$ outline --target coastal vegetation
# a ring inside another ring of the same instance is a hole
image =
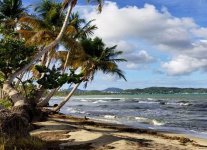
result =
[[[77,89],[75,93],[75,95],[101,95],[118,94],[130,94],[128,95],[135,94],[207,94],[207,89],[205,88],[186,88],[168,87],[148,87],[150,88],[146,88],[140,89],[139,88],[133,89],[128,89],[112,88],[108,88],[104,90],[83,90]],[[54,95],[59,96],[64,96],[68,94],[71,90],[72,89],[64,89],[59,91]]]
[[[118,63],[127,61],[122,56],[122,51],[118,50],[116,45],[112,46],[107,46],[101,38],[93,36],[94,31],[98,28],[92,20],[82,18],[76,10],[78,0],[65,0],[61,1],[49,0],[41,0],[38,5],[23,6],[22,0],[0,0],[0,150],[34,150],[57,149],[140,149],[147,149],[151,148],[160,149],[185,149],[186,144],[191,149],[196,149],[199,147],[207,148],[206,144],[200,145],[193,140],[174,136],[168,136],[163,133],[149,130],[130,128],[123,125],[112,124],[93,121],[89,117],[96,113],[91,111],[89,114],[83,112],[84,118],[69,116],[59,113],[60,109],[65,105],[76,92],[81,92],[77,89],[81,84],[86,88],[89,82],[93,82],[96,73],[100,71],[104,74],[114,75],[126,81],[123,71],[119,68]],[[105,94],[135,94],[150,93],[148,94],[160,93],[169,94],[167,93],[192,92],[196,89],[158,88],[153,88],[126,90],[110,88],[102,92]],[[65,97],[60,103],[53,106],[48,106],[53,95],[59,95],[63,92]],[[103,4],[102,0],[86,0],[87,2],[97,6],[97,13],[101,13]],[[116,111],[124,114],[125,105],[121,107],[115,103]],[[144,118],[124,115],[124,118],[139,120]],[[68,91],[60,91],[63,85],[72,88]],[[106,118],[117,119],[117,116],[112,116],[102,113]],[[103,91],[86,91],[86,95],[92,93],[96,94]],[[181,107],[188,106],[188,103],[179,102]],[[166,105],[161,100],[156,105]],[[155,119],[149,123],[159,124]],[[107,105],[102,105],[103,109],[107,110]],[[140,111],[140,106],[136,108],[136,112]],[[112,108],[108,108],[111,110],[106,113],[111,113]],[[206,92],[199,89],[198,92]],[[93,105],[92,109],[97,110]],[[137,100],[135,104],[140,104]],[[81,103],[80,107],[84,106]],[[128,108],[127,113],[130,113]],[[153,112],[156,116],[158,114]],[[204,104],[198,104],[199,106]]]
[[[115,46],[107,47],[100,37],[92,38],[91,36],[97,27],[92,25],[93,20],[87,22],[79,16],[78,12],[73,12],[78,0],[66,0],[61,3],[50,0],[42,0],[38,6],[32,12],[28,11],[28,7],[24,6],[21,0],[1,0],[0,3],[0,78],[0,88],[1,92],[0,107],[0,145],[1,149],[31,149],[32,144],[41,147],[42,142],[34,139],[29,136],[29,131],[33,128],[31,123],[45,118],[49,114],[58,112],[61,108],[70,98],[74,93],[69,93],[62,103],[53,109],[43,109],[48,103],[51,98],[64,84],[75,85],[73,92],[82,82],[86,87],[88,82],[93,80],[96,72],[101,71],[105,74],[109,74],[116,75],[120,78],[126,79],[123,73],[119,68],[117,62],[127,61],[120,57],[123,51],[117,51]],[[102,1],[97,0],[95,1],[98,5],[98,10],[101,11]],[[34,146],[35,150],[40,148]]]

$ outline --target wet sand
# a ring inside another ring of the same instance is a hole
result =
[[[35,122],[36,129],[30,132],[32,136],[40,138],[48,143],[47,148],[50,149],[59,149],[82,150],[112,150],[110,149],[119,150],[207,150],[207,139],[198,138],[192,137],[185,135],[152,131],[152,130],[137,129],[128,127],[123,125],[112,124],[99,122],[87,119],[88,118],[80,118],[58,114],[50,115],[47,121],[41,122]]]

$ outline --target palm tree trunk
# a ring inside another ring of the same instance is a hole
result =
[[[42,107],[43,107],[47,106],[50,100],[53,96],[61,87],[59,87],[55,89],[52,89],[45,99],[41,100],[40,101],[37,105],[37,106]],[[64,66],[62,73],[63,75],[65,73],[68,61],[70,52],[68,51]]]
[[[25,73],[22,73],[19,77],[17,82],[16,82],[15,86],[18,87]]]
[[[59,86],[58,88],[54,89],[52,89],[45,99],[39,101],[41,102],[37,103],[38,108],[39,107],[43,107],[47,106],[50,100],[53,96],[60,88]]]
[[[15,88],[14,89],[8,81],[6,81],[3,85],[3,90],[9,97],[12,101],[12,102],[14,105],[15,106],[21,106],[26,105],[26,101],[24,96],[18,92]]]
[[[79,83],[77,84],[76,84],[66,98],[55,108],[54,107],[54,111],[59,111],[65,104],[65,103],[69,101],[71,97],[79,86],[81,84]]]
[[[34,107],[30,107],[24,96],[20,93],[12,86],[12,82],[13,82],[15,78],[24,72],[30,67],[38,60],[47,52],[53,47],[57,45],[61,39],[67,26],[68,20],[74,6],[72,5],[68,8],[67,13],[62,27],[60,32],[54,41],[40,51],[36,54],[31,62],[19,70],[18,70],[14,73],[4,82],[3,86],[3,90],[11,99],[14,105],[11,111],[7,110],[1,110],[0,113],[0,129],[1,133],[4,133],[8,135],[13,134],[17,134],[18,130],[20,135],[25,133],[28,134],[28,130],[27,129],[29,126],[29,121],[30,123],[32,118],[31,113],[32,115],[31,110],[35,108]]]
[[[8,81],[10,82],[8,83],[12,83],[14,79],[22,73],[26,71],[27,69],[33,65],[33,63],[34,63],[42,57],[42,55],[43,55],[50,50],[59,43],[64,33],[65,29],[66,29],[70,14],[71,14],[72,10],[74,7],[74,5],[70,5],[72,6],[68,7],[67,14],[66,14],[64,22],[60,32],[54,41],[52,42],[47,46],[37,53],[33,59],[30,63],[26,65],[21,69],[12,74],[12,76],[10,77]]]
[[[31,121],[33,116],[32,113],[34,109],[35,108],[31,106],[22,94],[17,91],[9,82],[10,81],[6,81],[3,85],[3,90],[11,100],[14,105],[13,106],[11,110],[6,110],[4,109],[0,111],[0,130],[1,134],[4,134],[8,136],[22,136],[29,135],[29,124]]]
[[[4,99],[5,97],[5,95],[2,89],[0,87],[0,99]]]

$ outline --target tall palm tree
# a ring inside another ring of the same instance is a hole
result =
[[[67,42],[67,36],[65,40],[64,35],[62,43],[66,48],[70,48],[69,49],[68,51],[59,51],[54,54],[54,58],[57,59],[61,60],[62,68],[64,74],[65,70],[70,66],[72,66],[74,67],[75,63],[77,68],[83,60],[81,59],[85,57],[85,54],[83,50],[82,49],[82,46],[80,44],[76,44],[75,46],[75,42],[71,47],[70,43]],[[94,25],[92,25],[90,24],[94,21],[92,20],[86,23],[85,19],[81,19],[78,13],[72,13],[70,18],[69,19],[69,24],[75,28],[76,32],[77,33],[72,36],[73,39],[78,41],[86,38],[93,34],[93,31],[98,28]],[[60,87],[50,91],[48,95],[42,101],[41,99],[37,106],[41,106],[42,107],[47,105],[49,101],[52,97],[60,88]],[[77,48],[79,46],[81,46],[81,47]],[[74,60],[76,61],[73,61]]]
[[[4,81],[3,86],[3,90],[11,99],[14,104],[14,108],[12,109],[14,113],[11,116],[9,112],[7,112],[0,112],[3,114],[0,116],[5,116],[5,114],[4,113],[8,116],[8,119],[2,119],[4,120],[0,123],[5,125],[7,124],[11,125],[13,121],[14,120],[10,118],[17,118],[14,116],[21,117],[21,120],[18,122],[24,122],[10,127],[13,128],[10,130],[18,132],[17,128],[19,131],[23,129],[21,125],[23,125],[23,127],[27,127],[28,123],[32,120],[30,112],[30,108],[26,99],[20,92],[16,90],[12,84],[12,83],[16,77],[17,77],[24,72],[40,59],[42,56],[48,52],[60,42],[66,30],[68,22],[68,19],[71,14],[72,11],[76,4],[77,0],[68,0],[71,2],[69,3],[68,1],[69,6],[66,11],[65,19],[61,28],[56,38],[50,43],[37,52],[37,54],[32,57],[32,60],[28,63],[8,76],[6,80]]]
[[[66,7],[64,4],[64,2],[63,1],[62,7],[63,9],[61,10],[65,10],[67,7],[67,9],[64,22],[63,23],[63,24],[59,33],[55,39],[55,40],[51,42],[48,46],[45,47],[35,55],[33,59],[30,63],[26,65],[20,70],[16,72],[11,76],[10,76],[8,80],[9,82],[7,83],[11,84],[14,79],[26,70],[32,66],[34,62],[35,62],[39,59],[53,47],[59,43],[62,38],[64,33],[67,28],[67,23],[69,19],[68,19],[71,14],[72,11],[75,6],[76,6],[77,0],[65,0],[67,5]],[[97,1],[99,7],[103,6],[102,5],[102,0],[96,0],[96,3]],[[91,2],[91,0],[88,0],[88,2]],[[99,10],[101,11],[100,8]]]
[[[0,20],[5,19],[17,19],[21,17],[25,12],[26,8],[24,8],[22,4],[22,0],[0,0]]]
[[[109,74],[116,75],[120,78],[126,79],[122,71],[123,70],[120,70],[117,64],[117,62],[122,62],[127,60],[120,58],[118,58],[116,57],[122,54],[122,51],[115,51],[116,47],[117,46],[109,47],[105,47],[105,45],[101,39],[97,37],[94,40],[90,39],[83,39],[81,42],[81,43],[86,54],[86,57],[84,61],[82,62],[81,66],[83,75],[85,75],[81,78],[86,81],[92,81],[94,78],[95,74],[97,71],[101,71],[105,74]],[[58,112],[71,97],[80,84],[81,83],[79,83],[74,86],[74,87],[64,100],[53,110]]]
[[[20,20],[21,26],[21,30],[18,31],[22,37],[26,40],[28,44],[33,44],[41,46],[46,45],[47,45],[53,41],[60,31],[61,27],[62,22],[63,24],[65,14],[61,13],[62,4],[61,3],[57,3],[50,0],[43,0],[35,10],[37,14],[36,16],[26,16],[21,18]],[[59,46],[62,42],[70,44],[77,45],[75,40],[72,40],[72,36],[75,32],[75,28],[68,23],[69,22],[68,20],[66,30],[60,43],[53,47],[51,47],[51,50],[42,56],[40,64],[49,67],[52,60],[53,55],[55,54]],[[39,74],[35,73],[37,78],[43,77]],[[71,51],[72,54],[75,51]],[[34,68],[33,71],[35,71]]]
[[[7,34],[8,33],[14,32],[14,30],[16,26],[18,19],[26,13],[26,9],[22,4],[22,0],[0,0],[0,21],[1,27],[2,25],[5,30],[3,31]]]
[[[67,32],[68,22],[70,16],[72,11],[76,4],[77,0],[70,0],[67,7],[63,7],[64,9],[67,8],[66,15],[65,14],[65,19],[61,28],[61,29],[58,34],[53,41],[49,42],[49,44],[42,48],[41,49],[33,58],[30,62],[20,69],[15,72],[9,76],[6,82],[4,83],[3,88],[4,92],[8,95],[12,95],[12,93],[17,93],[18,96],[16,97],[12,97],[14,101],[15,100],[16,101],[18,97],[23,97],[12,85],[12,83],[16,77],[17,77],[31,67],[32,67],[32,65],[38,61],[42,56],[48,52],[50,52],[52,48],[56,46],[60,42],[63,37],[64,33]],[[19,101],[21,101],[23,105],[25,104],[25,100],[24,98],[20,98]],[[42,32],[43,35],[46,33]]]
[[[6,125],[4,126],[10,125],[10,131],[15,131],[15,129],[22,129],[22,131],[26,128],[27,128],[29,124],[28,123],[32,121],[31,115],[29,110],[30,110],[28,101],[26,101],[25,97],[18,91],[16,90],[12,84],[12,83],[16,77],[17,77],[24,72],[40,59],[42,56],[48,52],[60,42],[66,30],[69,16],[70,16],[72,11],[76,4],[77,0],[68,0],[69,7],[66,7],[67,9],[64,21],[60,31],[55,39],[50,43],[37,52],[36,56],[35,54],[31,61],[24,66],[14,72],[10,75],[8,77],[4,83],[3,84],[3,90],[11,99],[14,103],[14,107],[12,112],[12,116],[8,111],[4,112],[0,112],[3,114],[0,116],[5,116],[5,112],[8,117],[7,116],[7,120],[4,119],[1,123],[2,124]],[[19,116],[21,120],[18,122],[22,122],[23,123],[17,124],[16,124],[14,117],[16,118],[17,115],[17,119]],[[13,124],[15,124],[15,126],[11,126]]]
[[[72,2],[68,8],[67,7],[67,12],[65,18],[65,19],[62,26],[60,31],[54,41],[53,41],[49,44],[40,50],[33,58],[30,62],[20,69],[10,75],[4,83],[3,86],[3,91],[13,100],[11,101],[16,101],[17,104],[15,105],[14,103],[14,106],[22,106],[26,104],[27,104],[26,100],[22,94],[15,89],[12,85],[12,83],[16,77],[17,77],[28,69],[37,61],[46,53],[52,49],[54,47],[60,42],[67,27],[67,25],[68,19],[70,15],[72,10],[75,6]],[[13,96],[14,94],[15,92],[15,96]]]

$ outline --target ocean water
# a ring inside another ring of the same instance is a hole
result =
[[[86,116],[93,119],[103,121],[115,123],[122,124],[138,128],[153,129],[161,131],[168,131],[178,133],[182,133],[200,137],[207,139],[207,94],[142,94],[138,95],[99,95],[77,96],[72,97],[71,99],[61,110],[62,113],[82,117]],[[50,105],[58,104],[64,97],[53,97],[52,102],[51,100]]]

